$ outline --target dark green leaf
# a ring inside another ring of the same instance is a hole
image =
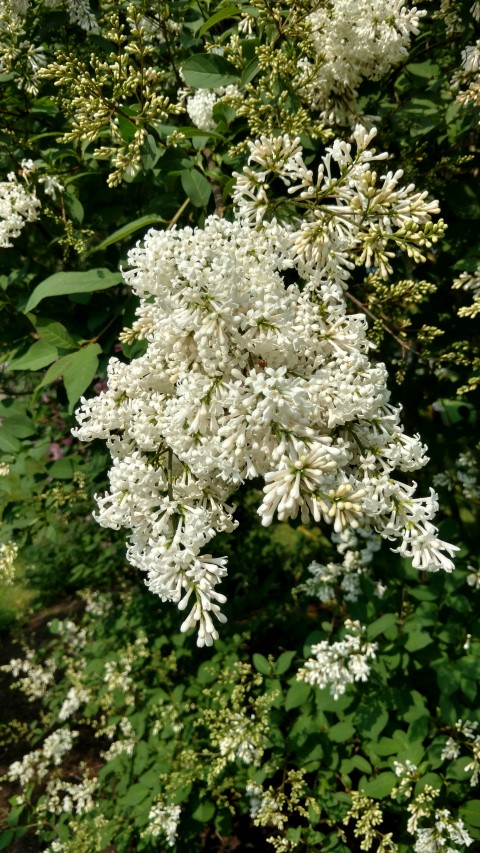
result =
[[[461,818],[470,824],[471,826],[480,828],[480,800],[471,800],[460,808],[460,814]]]
[[[296,654],[293,650],[289,652],[283,652],[278,659],[275,664],[275,671],[277,675],[280,675],[287,671],[291,664]]]
[[[196,88],[216,88],[226,86],[232,84],[237,80],[239,73],[235,66],[228,62],[224,57],[217,54],[196,54],[185,61],[182,67],[183,76],[187,85]]]
[[[208,203],[212,190],[210,182],[196,169],[182,171],[181,178],[182,185],[186,194],[190,199],[193,205],[197,207],[203,207]]]
[[[198,33],[199,38],[207,32],[216,24],[227,18],[230,18],[235,15],[239,15],[240,11],[238,7],[233,5],[229,5],[219,10],[208,19],[201,27]]]
[[[291,685],[287,692],[285,702],[285,710],[287,711],[301,706],[306,702],[310,694],[310,685],[304,682],[299,682]]]
[[[215,812],[215,805],[212,803],[207,801],[202,803],[194,810],[192,814],[192,818],[197,821],[202,823],[206,823],[211,820]]]
[[[267,659],[262,654],[256,653],[253,656],[253,661],[254,665],[258,672],[265,675],[270,675],[272,668],[270,664]]]
[[[39,340],[34,343],[26,353],[8,364],[8,369],[12,371],[21,370],[35,371],[44,368],[53,362],[58,356],[58,350],[54,345],[46,340]]]
[[[89,251],[89,254],[103,250],[109,246],[124,239],[139,230],[158,223],[164,223],[166,220],[157,214],[148,214],[130,222],[118,229],[96,246]]]
[[[76,343],[70,335],[65,327],[62,323],[45,318],[40,317],[36,319],[32,317],[36,329],[41,339],[46,341],[50,344],[59,349],[71,349],[76,347]]]
[[[121,283],[122,277],[120,272],[113,272],[107,269],[98,268],[82,272],[63,272],[54,274],[39,284],[32,293],[24,309],[25,313],[34,309],[43,299],[53,296],[62,296],[80,293],[88,293],[107,289]]]
[[[331,726],[328,730],[328,739],[339,743],[345,742],[351,739],[355,731],[354,726],[349,722],[343,721]]]
[[[395,773],[387,771],[387,772],[382,773],[374,779],[369,781],[362,785],[362,789],[366,795],[375,799],[381,799],[389,795],[391,791],[398,781]]]
[[[79,350],[60,359],[50,367],[38,388],[46,386],[62,376],[69,400],[69,412],[71,413],[80,397],[88,387],[93,379],[98,366],[98,357],[102,350],[99,344],[93,343]]]

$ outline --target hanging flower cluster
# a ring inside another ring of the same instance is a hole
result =
[[[400,185],[403,170],[389,171],[380,177],[374,167],[388,158],[388,154],[369,147],[377,132],[373,127],[368,133],[362,125],[357,125],[351,135],[356,151],[350,142],[337,139],[327,148],[319,166],[314,170],[306,165],[299,138],[291,139],[286,135],[272,139],[265,137],[250,143],[249,165],[237,177],[233,195],[240,216],[254,225],[274,216],[289,227],[291,244],[290,251],[303,276],[313,269],[337,278],[343,269],[343,279],[347,280],[354,265],[375,266],[385,280],[392,272],[391,263],[396,251],[406,252],[417,263],[425,261],[424,250],[432,246],[444,233],[443,219],[432,223],[432,215],[439,213],[438,201],[427,198],[427,192],[416,192],[414,184]],[[285,185],[285,198],[278,197],[278,179]],[[276,195],[270,187],[276,179]]]
[[[41,203],[33,193],[28,191],[16,178],[13,172],[8,174],[8,180],[0,183],[0,248],[12,247],[12,239],[18,237],[26,223],[36,220]]]
[[[243,218],[230,222],[210,216],[204,228],[149,232],[144,244],[131,251],[125,279],[140,298],[137,321],[124,339],[145,338],[148,342],[146,353],[129,364],[111,358],[108,370],[108,390],[92,400],[82,400],[75,433],[81,440],[106,439],[113,459],[109,493],[97,497],[101,525],[132,530],[127,558],[147,574],[146,584],[165,601],[174,601],[181,610],[191,608],[181,630],[199,625],[198,645],[210,645],[218,635],[211,617],[226,621],[220,609],[226,597],[215,589],[226,573],[226,558],[213,557],[204,550],[217,532],[235,529],[231,497],[244,481],[260,477],[264,480],[264,498],[258,510],[262,524],[297,518],[330,524],[336,532],[364,525],[373,527],[383,538],[400,540],[398,551],[421,569],[451,571],[454,546],[439,541],[432,519],[437,508],[436,496],[415,497],[415,487],[396,478],[394,473],[415,471],[427,461],[419,438],[404,435],[398,408],[390,406],[384,365],[370,363],[365,316],[348,314],[344,297],[347,252],[333,253],[324,269],[313,254],[300,255],[292,249],[297,231],[274,221],[255,227]],[[338,141],[333,150],[347,151]],[[379,210],[378,221],[387,217]]]
[[[412,36],[418,34],[419,22],[426,12],[415,7],[409,8],[405,0],[335,0],[335,2],[313,3],[314,9],[307,17],[313,49],[311,56],[302,58],[299,62],[299,75],[295,86],[313,108],[319,110],[327,122],[348,122],[352,116],[359,113],[357,102],[357,90],[363,79],[378,80],[407,56]]]

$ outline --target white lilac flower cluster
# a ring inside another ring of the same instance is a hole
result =
[[[98,25],[96,19],[91,10],[88,0],[42,0],[44,6],[51,8],[56,8],[63,5],[69,16],[71,23],[76,24],[87,31],[98,31]],[[0,4],[2,6],[10,7],[14,14],[22,17],[26,17],[30,4],[30,0],[10,0]]]
[[[112,455],[109,493],[97,496],[99,524],[131,530],[128,560],[147,574],[146,583],[162,600],[175,602],[180,610],[192,607],[180,630],[199,625],[198,644],[209,645],[219,636],[212,617],[225,622],[221,607],[226,597],[215,589],[226,573],[226,560],[203,551],[216,533],[236,528],[230,498],[245,480],[264,478],[264,498],[258,510],[263,525],[298,517],[331,525],[336,533],[364,522],[386,539],[400,539],[399,554],[412,558],[415,568],[452,571],[455,547],[440,541],[432,520],[438,507],[434,491],[426,498],[415,497],[415,487],[395,478],[394,471],[412,472],[427,462],[420,439],[404,435],[399,409],[390,405],[385,366],[369,362],[365,316],[348,314],[344,293],[349,264],[340,216],[321,252],[298,252],[293,245],[299,233],[307,248],[307,234],[274,221],[256,226],[242,218],[230,222],[209,216],[203,228],[148,232],[144,245],[131,250],[125,280],[140,298],[138,317],[129,335],[147,340],[147,352],[128,365],[113,357],[108,365],[108,390],[90,401],[82,399],[74,434],[82,440],[105,439]],[[350,161],[350,146],[337,141],[330,156]],[[281,153],[286,171],[299,167],[296,142],[291,157]],[[363,152],[372,136],[357,128],[357,143]],[[379,203],[377,219],[387,221],[392,212]],[[427,217],[422,193],[417,218]],[[337,231],[343,249],[334,249]],[[408,199],[403,207],[413,216]],[[305,177],[308,195],[311,178]]]
[[[36,656],[34,650],[24,646],[25,657],[11,659],[8,664],[1,665],[0,670],[10,673],[13,677],[19,679],[12,685],[16,688],[21,690],[31,702],[43,698],[55,679],[55,675],[57,667],[53,658],[48,658],[44,661],[43,665],[36,662]]]
[[[247,765],[252,764],[256,766],[260,763],[264,750],[263,745],[265,738],[262,730],[257,727],[255,715],[249,716],[243,713],[238,712],[230,714],[227,727],[228,731],[219,741],[219,750],[221,755],[226,757],[227,761],[233,761],[237,758]]]
[[[180,805],[167,805],[160,798],[151,807],[148,818],[149,824],[141,835],[155,838],[160,836],[164,837],[168,846],[172,847],[175,845],[181,813],[181,809]]]
[[[55,731],[47,737],[41,747],[25,755],[20,761],[16,761],[11,764],[5,777],[12,782],[18,781],[23,787],[33,781],[39,781],[45,778],[52,766],[60,766],[66,754],[71,751],[74,740],[78,732],[63,728]]]
[[[361,576],[368,572],[368,568],[375,554],[381,546],[381,539],[373,530],[360,527],[354,529],[347,527],[339,533],[332,533],[331,538],[336,545],[339,555],[344,557],[341,563],[331,562],[324,564],[314,561],[307,567],[311,577],[294,589],[295,593],[302,592],[317,598],[323,603],[335,602],[339,595],[346,601],[354,602],[358,600],[361,594],[360,581]],[[381,597],[386,589],[381,585],[377,585],[376,594]]]
[[[18,545],[14,542],[0,543],[0,583],[7,585],[12,585],[14,582],[16,569],[15,564],[18,553]]]
[[[463,821],[459,819],[453,819],[449,810],[445,809],[435,810],[433,826],[426,828],[417,828],[414,850],[417,853],[458,853],[473,843],[473,839],[466,830]]]
[[[359,111],[357,103],[357,90],[363,79],[378,80],[394,66],[403,61],[408,52],[412,36],[418,34],[420,19],[427,13],[400,0],[330,0],[322,4],[314,3],[314,10],[306,19],[311,31],[312,55],[299,60],[299,76],[295,82],[296,88],[321,115],[328,124],[335,122],[347,123]]]
[[[460,68],[455,71],[451,81],[451,87],[454,92],[457,92],[456,99],[461,105],[478,109],[480,106],[480,38],[475,44],[469,45],[462,51],[462,60]]]
[[[39,812],[53,815],[69,814],[80,815],[91,812],[95,804],[93,796],[98,786],[98,779],[89,777],[85,772],[81,782],[70,782],[57,778],[50,779],[47,783],[44,796],[39,804]]]
[[[464,746],[472,755],[472,760],[463,768],[465,773],[471,773],[470,782],[471,786],[477,786],[480,776],[480,741],[479,724],[475,721],[465,720],[459,719],[455,725],[455,730],[464,740]],[[458,739],[450,736],[447,740],[440,757],[445,760],[456,760],[461,754],[461,745]]]
[[[393,763],[395,775],[399,778],[399,784],[392,789],[390,796],[393,798],[400,796],[407,797],[411,797],[413,792],[414,786],[419,777],[417,766],[407,758],[403,763],[396,760]]]
[[[474,451],[468,450],[460,454],[455,461],[455,466],[454,470],[442,472],[434,476],[433,483],[436,487],[443,487],[448,489],[449,491],[458,492],[468,501],[480,501],[480,485],[478,482],[478,463],[480,451],[480,444],[477,444]]]
[[[311,651],[313,656],[306,661],[304,666],[297,672],[297,680],[302,681],[320,688],[329,687],[331,694],[335,700],[345,693],[347,687],[351,684],[358,681],[367,681],[371,670],[371,662],[375,661],[377,647],[377,643],[369,643],[365,638],[366,628],[357,621],[347,619],[345,623],[345,635],[342,640],[331,643],[326,640],[312,646]]]
[[[18,237],[26,223],[36,220],[40,206],[40,202],[33,193],[29,192],[16,178],[13,172],[7,176],[8,180],[0,183],[0,248],[12,247],[12,239]]]
[[[211,131],[215,129],[217,123],[213,116],[213,109],[215,105],[221,101],[224,96],[232,97],[239,94],[238,86],[231,85],[213,89],[197,89],[194,94],[186,97],[186,110],[192,122],[197,128],[207,131]],[[180,89],[179,93],[180,99],[184,96],[185,92]]]
[[[471,305],[461,307],[458,312],[460,316],[466,316],[475,317],[480,311],[480,266],[478,266],[474,273],[462,272],[459,277],[454,280],[452,286],[455,289],[461,289],[466,291],[473,297],[473,301]]]
[[[237,180],[232,194],[240,217],[254,225],[262,223],[268,216],[285,217],[285,240],[291,244],[285,248],[305,278],[313,268],[338,281],[347,280],[354,265],[375,266],[385,280],[392,272],[391,262],[398,248],[420,263],[425,260],[424,251],[443,235],[444,221],[432,222],[432,215],[439,212],[438,202],[427,198],[427,192],[416,192],[413,184],[401,186],[402,170],[378,175],[375,165],[387,159],[388,154],[369,147],[377,132],[373,127],[368,133],[362,125],[357,125],[352,134],[352,143],[337,139],[329,146],[315,171],[306,165],[299,137],[292,139],[285,135],[272,139],[265,136],[249,144],[249,164],[241,174],[233,173]],[[287,193],[281,204],[271,191],[272,182],[283,181]]]
[[[113,741],[107,750],[101,753],[101,757],[107,762],[122,754],[132,755],[134,749],[137,741],[135,731],[130,721],[127,717],[122,717],[117,725],[122,737],[117,740]]]

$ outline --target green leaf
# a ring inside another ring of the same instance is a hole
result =
[[[410,652],[417,651],[431,644],[433,641],[432,637],[428,634],[422,631],[418,630],[410,634],[405,644],[405,648]]]
[[[36,318],[32,317],[36,330],[42,340],[46,341],[53,346],[62,349],[71,349],[77,346],[75,342],[63,324],[57,321],[53,321],[47,318],[42,317]]]
[[[378,775],[375,779],[369,781],[362,785],[362,790],[366,795],[375,799],[381,799],[389,795],[392,789],[394,788],[398,781],[395,773],[388,771]]]
[[[460,817],[474,827],[480,827],[480,800],[471,800],[460,808]]]
[[[154,224],[167,222],[159,214],[148,214],[130,222],[118,229],[93,248],[89,250],[88,254],[92,254],[98,251],[101,251],[113,244],[122,240],[139,230]]]
[[[271,668],[270,664],[267,659],[262,654],[256,653],[253,656],[253,662],[255,667],[257,671],[265,675],[271,675]]]
[[[370,640],[375,638],[381,634],[385,634],[391,640],[395,638],[398,632],[397,625],[396,625],[398,617],[395,613],[386,613],[369,625],[367,629],[367,635]]]
[[[215,54],[197,54],[186,60],[182,66],[182,70],[186,85],[196,88],[216,88],[229,85],[235,82],[239,75],[238,70],[222,56]]]
[[[301,706],[306,702],[310,694],[310,685],[304,682],[299,682],[292,685],[287,692],[285,702],[285,710],[287,711]]]
[[[141,158],[143,169],[146,171],[153,169],[160,157],[160,151],[157,146],[155,139],[151,134],[148,134],[145,142],[142,147]]]
[[[229,5],[221,9],[211,16],[201,27],[197,35],[201,37],[216,24],[223,20],[240,14],[240,11],[238,7],[233,5]]]
[[[339,743],[345,742],[351,739],[355,731],[354,726],[349,722],[343,721],[331,726],[328,730],[328,736],[329,740]]]
[[[26,353],[18,358],[11,361],[8,365],[9,371],[24,370],[35,371],[44,368],[53,362],[58,356],[58,349],[52,344],[45,340],[39,340],[34,343]]]
[[[208,203],[212,190],[210,182],[196,169],[182,171],[181,178],[182,185],[186,194],[190,199],[193,205],[197,207],[203,207]]]
[[[120,272],[113,272],[107,269],[98,268],[82,272],[63,272],[55,274],[46,279],[35,288],[23,310],[26,313],[34,309],[43,299],[53,296],[63,296],[71,294],[88,293],[103,290],[118,285],[123,280]]]
[[[211,820],[211,819],[215,813],[215,805],[212,803],[207,801],[202,803],[194,810],[192,814],[192,818],[197,821],[202,823],[206,823]]]
[[[18,439],[10,433],[5,423],[0,427],[0,450],[6,453],[15,453],[20,449],[21,445]]]
[[[136,783],[130,787],[125,795],[119,799],[122,805],[130,806],[134,806],[142,802],[150,794],[150,789],[142,784]]]
[[[242,86],[245,86],[252,81],[259,71],[260,69],[258,58],[255,56],[248,64],[244,70],[242,74],[241,82]]]
[[[98,343],[93,343],[60,359],[51,366],[44,377],[37,390],[51,383],[62,375],[69,402],[69,412],[72,413],[75,405],[80,397],[89,386],[95,375],[98,365],[98,357],[101,352],[101,348]]]
[[[24,415],[13,415],[6,418],[3,423],[10,433],[17,438],[25,438],[36,433],[36,427],[33,421]]]
[[[292,651],[288,652],[287,651],[282,653],[278,659],[275,664],[275,674],[280,675],[287,671],[291,664],[297,652]]]
[[[65,192],[63,197],[67,211],[75,226],[81,226],[84,218],[84,208],[77,196],[71,193]]]

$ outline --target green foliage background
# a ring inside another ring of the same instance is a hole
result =
[[[159,851],[165,842],[145,834],[152,805],[158,797],[182,807],[176,851],[227,850],[236,838],[241,849],[295,849],[307,851],[411,850],[406,797],[392,797],[395,761],[415,763],[414,797],[430,786],[439,791],[436,805],[462,818],[476,845],[480,843],[480,791],[470,784],[471,747],[454,728],[458,719],[480,722],[477,691],[480,678],[480,592],[466,582],[473,569],[478,569],[478,499],[466,499],[455,477],[458,454],[472,450],[478,475],[478,390],[480,358],[478,321],[457,316],[466,294],[450,288],[461,270],[474,271],[479,263],[478,112],[458,106],[449,82],[465,47],[476,39],[467,3],[457,5],[464,29],[449,35],[434,1],[405,62],[377,83],[365,82],[359,96],[362,110],[378,117],[379,147],[389,151],[407,179],[438,198],[449,230],[422,267],[398,256],[393,281],[384,286],[357,271],[351,293],[367,310],[378,359],[388,363],[394,400],[403,403],[405,426],[428,442],[432,462],[419,476],[426,491],[435,473],[451,472],[454,487],[441,492],[441,537],[461,546],[454,575],[421,575],[384,547],[362,580],[359,601],[322,603],[292,589],[305,580],[308,563],[335,560],[334,548],[322,531],[276,523],[265,531],[257,522],[258,490],[247,488],[239,495],[239,529],[233,537],[219,536],[215,551],[229,556],[227,624],[213,650],[196,650],[191,636],[179,634],[177,613],[148,593],[125,559],[123,537],[98,527],[92,517],[93,495],[105,486],[109,458],[101,443],[85,447],[72,440],[73,412],[81,396],[102,389],[110,355],[134,358],[142,352],[142,342],[117,344],[119,332],[133,321],[136,303],[120,274],[128,250],[151,226],[200,225],[216,209],[220,192],[227,217],[231,215],[232,174],[246,163],[245,140],[252,135],[252,116],[222,102],[214,108],[215,132],[198,131],[175,106],[180,67],[188,87],[215,88],[235,82],[264,103],[266,125],[299,133],[313,165],[334,133],[349,135],[345,128],[319,128],[291,92],[279,108],[274,99],[288,83],[258,65],[258,47],[277,48],[275,14],[282,23],[298,4],[231,3],[221,0],[139,3],[101,3],[96,12],[112,15],[99,33],[87,34],[71,24],[65,10],[32,4],[28,37],[66,56],[67,73],[46,75],[37,93],[19,89],[15,69],[0,74],[0,169],[5,175],[31,157],[39,173],[56,175],[66,189],[52,199],[36,184],[43,211],[0,256],[2,394],[0,401],[0,460],[10,465],[8,475],[0,478],[1,541],[19,545],[15,587],[1,590],[0,625],[7,643],[27,640],[39,662],[54,658],[58,675],[33,715],[13,703],[2,724],[2,741],[13,746],[13,758],[37,747],[58,722],[58,712],[72,681],[74,652],[51,617],[70,618],[85,629],[83,684],[91,696],[73,722],[80,735],[64,777],[77,780],[83,762],[98,779],[94,810],[79,817],[42,815],[42,786],[27,785],[18,803],[19,790],[8,783],[0,849],[21,850],[36,837],[41,849],[58,839],[72,853]],[[345,618],[359,619],[380,648],[369,682],[355,684],[339,699],[295,679],[313,643],[340,637]],[[262,757],[258,768],[224,758],[219,745],[242,708],[254,714]],[[139,74],[144,60],[156,70],[160,103],[128,75],[112,84],[111,66],[124,52],[122,26]],[[253,826],[245,791],[248,782],[273,787],[284,821]],[[93,120],[71,95],[83,67],[90,75],[90,104],[109,102],[109,116],[82,140],[78,122]],[[160,22],[183,22],[182,31],[147,49],[139,36],[138,17],[147,6]],[[359,790],[383,811],[370,845],[354,820],[344,821]],[[116,727],[126,718],[134,733],[133,751],[104,761],[106,723]],[[225,46],[243,11],[251,13],[259,26],[254,39],[241,38],[237,55],[207,53],[212,43]],[[123,671],[129,659],[129,688],[107,692],[103,675],[107,661]],[[107,604],[100,618],[84,611],[85,591]],[[461,756],[450,761],[440,756],[448,736],[460,740]],[[301,47],[285,33],[279,46],[292,61]],[[435,295],[400,286],[405,279],[436,285]],[[127,167],[107,184],[117,152],[126,158]],[[374,595],[377,581],[388,585],[383,599]],[[98,157],[98,146],[111,147],[110,156]],[[389,832],[397,847],[382,846]],[[99,66],[88,65],[93,51]]]

